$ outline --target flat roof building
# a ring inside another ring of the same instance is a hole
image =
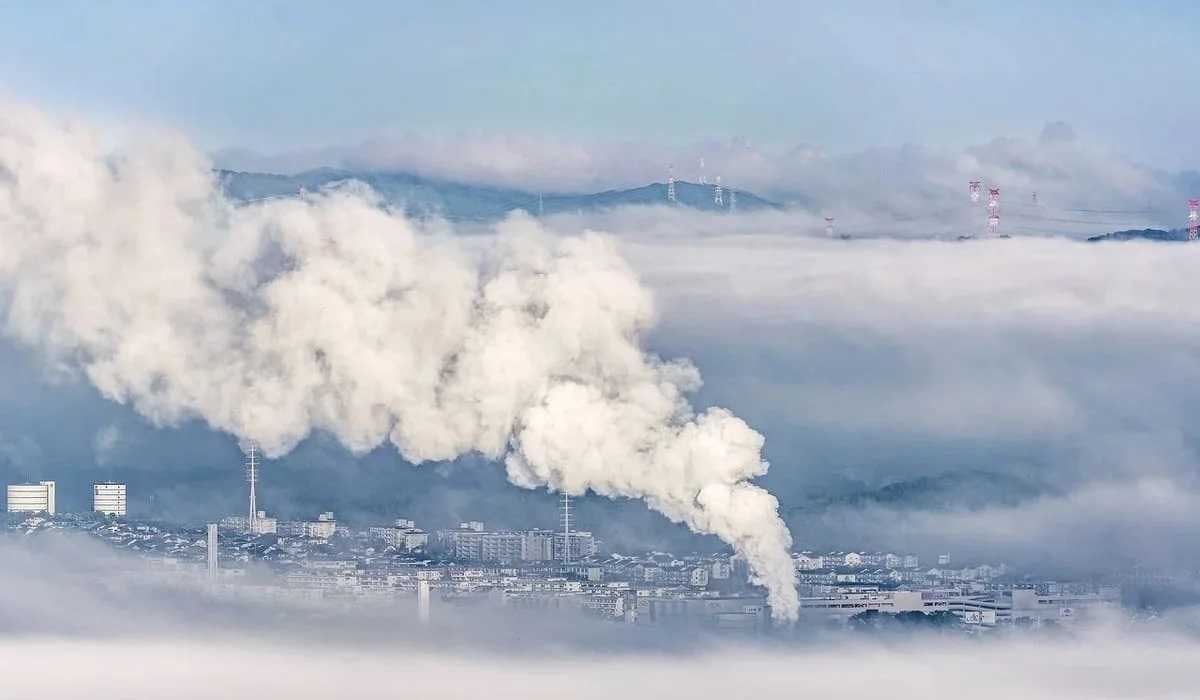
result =
[[[127,516],[127,488],[125,484],[108,482],[93,484],[93,511],[109,516],[123,517]]]
[[[51,515],[55,514],[55,481],[43,481],[35,484],[11,484],[7,486],[7,511],[11,513],[24,512],[44,512]]]

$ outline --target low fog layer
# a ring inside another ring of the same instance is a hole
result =
[[[5,697],[73,700],[98,688],[115,697],[170,697],[184,700],[239,696],[323,698],[357,692],[383,697],[410,697],[414,692],[439,697],[608,698],[626,695],[757,697],[938,697],[961,694],[977,698],[1189,698],[1200,641],[1188,624],[1192,612],[1175,610],[1171,622],[1101,618],[1088,628],[1056,632],[1004,632],[978,639],[922,633],[877,637],[864,633],[798,639],[700,635],[532,612],[504,614],[480,604],[459,612],[435,602],[430,626],[416,621],[412,602],[360,607],[324,603],[238,602],[217,597],[202,583],[169,582],[149,576],[133,559],[76,536],[47,534],[0,539],[0,667],[6,672]]]
[[[622,249],[657,292],[665,321],[652,340],[668,350],[693,344],[709,381],[699,399],[731,406],[765,431],[773,472],[763,481],[780,495],[800,543],[877,549],[914,546],[1031,564],[1069,566],[1072,572],[1133,564],[1196,566],[1197,484],[1196,384],[1200,381],[1200,310],[1188,301],[1200,295],[1200,248],[1145,242],[1090,244],[1060,238],[954,242],[885,240],[844,242],[769,235],[720,236],[691,239],[629,235]],[[878,492],[888,484],[912,485],[901,497]]]
[[[304,646],[270,645],[248,648],[232,644],[204,644],[178,639],[166,648],[161,641],[101,643],[42,639],[22,643],[0,642],[0,667],[9,671],[6,686],[12,697],[75,700],[84,689],[103,688],[126,697],[161,697],[168,687],[170,698],[204,700],[215,697],[328,698],[360,693],[383,698],[425,695],[441,698],[607,698],[627,696],[636,689],[637,696],[793,698],[799,696],[850,698],[966,696],[982,700],[1139,698],[1146,700],[1193,697],[1195,664],[1200,644],[1167,639],[1127,639],[1099,637],[1063,644],[1023,641],[946,646],[917,643],[906,649],[846,648],[785,654],[730,650],[681,658],[650,655],[637,658],[581,657],[555,653],[538,659],[459,655],[433,649],[392,654],[386,648],[348,649],[318,643]]]

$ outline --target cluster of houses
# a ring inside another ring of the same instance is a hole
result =
[[[863,584],[893,587],[923,588],[965,584],[977,588],[1008,575],[1010,571],[1006,564],[984,564],[960,567],[952,566],[950,554],[939,555],[937,566],[922,569],[918,555],[881,552],[841,552],[818,553],[804,551],[792,554],[796,575],[802,592],[820,591],[835,586]]]

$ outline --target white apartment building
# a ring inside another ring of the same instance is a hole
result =
[[[311,539],[329,539],[337,532],[337,522],[332,512],[322,512],[315,521],[292,521],[276,525],[276,530],[278,534],[303,537]]]
[[[809,551],[799,552],[792,555],[795,570],[814,570],[823,568],[824,563],[822,555],[816,555]]]
[[[397,527],[369,527],[369,534],[390,546],[400,548],[406,551],[412,551],[427,546],[429,534],[415,527],[412,520],[401,519],[396,521]]]
[[[108,516],[125,517],[127,513],[127,486],[123,484],[106,482],[93,484],[93,511]]]
[[[51,515],[56,513],[55,492],[55,481],[43,481],[36,484],[15,484],[7,486],[7,511],[11,513],[24,512],[44,512]]]

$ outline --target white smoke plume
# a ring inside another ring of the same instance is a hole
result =
[[[760,435],[730,412],[716,408],[694,414],[685,397],[700,386],[699,372],[687,361],[664,361],[641,350],[638,338],[653,322],[652,298],[608,240],[595,234],[552,239],[530,219],[514,218],[501,225],[496,246],[478,260],[449,239],[426,232],[383,206],[366,189],[349,188],[239,206],[222,199],[205,157],[177,138],[161,135],[115,153],[89,128],[59,122],[32,109],[12,106],[0,114],[0,296],[7,333],[82,371],[107,398],[133,406],[158,425],[200,417],[213,427],[258,443],[268,455],[283,455],[314,430],[329,431],[353,451],[368,451],[389,439],[408,461],[446,460],[473,451],[504,461],[513,484],[640,499],[667,516],[730,543],[767,588],[775,617],[794,620],[798,606],[788,550],[792,541],[772,495],[748,481],[766,471]]]

